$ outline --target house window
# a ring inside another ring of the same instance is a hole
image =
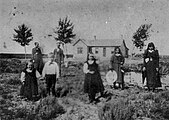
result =
[[[114,48],[115,47],[111,48],[111,54],[114,54]]]
[[[92,47],[88,47],[88,52],[91,53],[92,51]]]
[[[78,47],[77,50],[77,54],[83,54],[83,47]]]
[[[95,54],[98,54],[99,53],[98,48],[95,48]]]
[[[106,48],[104,46],[103,51],[103,57],[106,57]]]

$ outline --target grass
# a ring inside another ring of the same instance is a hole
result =
[[[134,108],[130,103],[129,104],[127,100],[122,99],[118,99],[118,100],[111,101],[111,102],[104,105],[104,107],[102,107],[99,111],[99,119],[102,120],[135,120],[131,117],[134,115]]]
[[[43,120],[56,118],[59,115],[64,113],[65,111],[61,105],[60,105],[56,99],[51,97],[47,97],[43,99],[38,103],[37,103],[30,101],[25,101],[25,99],[20,98],[19,95],[20,82],[19,78],[19,74],[8,73],[6,74],[4,73],[0,75],[1,77],[0,82],[1,80],[0,89],[0,119],[4,120],[9,119],[22,120],[20,119],[31,120]]]
[[[42,118],[42,120],[46,120],[50,119],[55,118],[60,114],[66,113],[65,112],[65,111],[63,107],[59,104],[58,103],[57,99],[54,97],[49,97],[51,96],[47,97],[43,99],[42,98],[42,102],[41,100],[39,104],[35,109],[35,114],[36,114],[38,118]]]
[[[100,120],[132,120],[143,117],[147,117],[156,120],[165,120],[169,119],[169,91],[164,91],[156,93],[149,92],[149,93],[143,90],[136,86],[132,88],[126,89],[122,91],[114,90],[111,97],[112,98],[109,102],[104,102],[102,106],[98,110],[98,115]],[[14,73],[6,73],[0,74],[0,113],[1,119],[22,119],[29,120],[33,119],[38,120],[52,119],[57,118],[57,116],[66,112],[64,108],[59,104],[58,100],[52,97],[48,97],[41,99],[40,103],[30,102],[26,102],[26,105],[21,105],[24,100],[18,97],[19,93],[19,88],[21,84],[19,78],[21,74],[14,71]],[[72,105],[70,101],[65,99],[71,97],[71,98],[81,100],[79,101],[85,102],[88,100],[87,96],[83,92],[84,74],[82,70],[83,64],[81,63],[73,63],[68,68],[62,67],[62,76],[59,80],[56,89],[59,88],[60,89],[59,93],[59,97],[65,97],[63,103]],[[108,64],[103,62],[100,66],[101,66],[100,70],[103,72],[108,71]],[[20,63],[24,66],[24,62],[19,62],[15,61],[18,63],[12,63],[12,68],[16,68]],[[22,67],[18,67],[18,71],[21,71]],[[127,66],[128,69],[132,66]],[[42,88],[43,90],[43,85]]]
[[[133,120],[137,118],[141,118],[145,117],[150,118],[153,120],[168,120],[169,118],[169,91],[162,91],[164,92],[155,93],[149,92],[151,93],[144,93],[136,95],[136,93],[132,98],[131,95],[130,95],[124,99],[123,99],[119,97],[115,99],[113,99],[109,102],[104,105],[99,111],[99,119],[102,120]]]
[[[55,118],[59,115],[65,113],[65,111],[61,105],[59,104],[58,103],[57,99],[53,97],[47,97],[43,99],[42,99],[39,104],[34,105],[30,104],[30,105],[25,107],[19,108],[16,110],[15,119],[19,119],[20,117],[20,119],[31,120],[47,120]]]
[[[17,73],[22,70],[24,68],[25,62],[21,62],[9,60],[10,61],[7,60],[6,64],[4,64],[3,68],[3,72],[0,76],[0,94],[1,92],[0,99],[0,109],[1,107],[0,113],[1,119],[18,119],[33,120],[31,119],[39,120],[43,120],[56,118],[57,116],[66,112],[63,107],[59,104],[57,100],[51,97],[47,97],[42,99],[41,100],[37,105],[33,102],[26,101],[23,99],[19,98],[19,89],[21,85],[20,78],[19,80],[20,74],[20,73],[21,72]],[[78,63],[76,66],[72,66],[68,69],[63,67],[62,70],[62,74],[63,78],[59,79],[58,85],[62,88],[61,94],[59,97],[71,96],[76,98],[80,98],[80,94],[82,93],[83,89],[83,80],[82,63]],[[10,71],[5,71],[7,70],[5,67],[9,68],[10,66]],[[23,105],[22,102],[26,102],[26,105]],[[13,69],[17,69],[16,68],[19,70],[17,72]],[[43,84],[43,80],[42,83],[42,89],[44,88]],[[4,61],[1,61],[1,65],[2,63]],[[12,103],[14,102],[15,104]],[[11,108],[10,110],[8,109]]]

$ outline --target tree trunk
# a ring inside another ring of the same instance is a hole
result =
[[[25,56],[25,61],[26,59],[26,45],[24,46]]]
[[[132,55],[133,58],[135,54],[134,50],[135,48],[135,47],[134,43],[133,45],[133,48],[131,53]]]
[[[65,50],[65,57],[67,60],[67,51],[68,53],[67,49],[67,46],[68,45],[64,44]]]

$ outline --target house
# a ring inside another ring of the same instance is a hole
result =
[[[126,45],[125,42],[125,40],[121,39],[102,39],[88,40],[80,39],[78,40],[73,44],[74,48],[74,58],[77,59],[82,60],[86,60],[87,56],[88,53],[91,52],[95,54],[97,58],[98,57],[101,60],[105,60],[110,59],[111,56],[114,52],[115,47],[119,47],[121,50],[124,57],[128,57],[128,50],[129,50]]]

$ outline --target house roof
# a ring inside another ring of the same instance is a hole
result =
[[[121,46],[124,40],[122,39],[104,39],[90,40],[79,39],[79,40],[74,43],[73,45],[77,44],[80,40],[81,41],[87,46],[102,47],[108,47],[117,46]]]

